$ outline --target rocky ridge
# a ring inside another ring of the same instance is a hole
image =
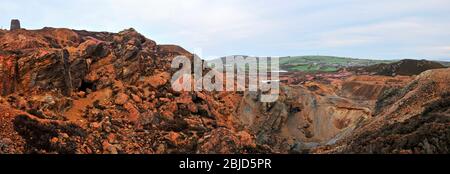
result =
[[[0,100],[3,110],[14,111],[8,116],[1,116],[7,129],[2,129],[1,133],[16,132],[2,137],[15,151],[2,148],[0,153],[109,153],[113,154],[122,153],[243,153],[260,151],[254,142],[254,137],[244,130],[239,129],[238,123],[234,121],[233,111],[241,96],[231,92],[176,92],[171,89],[170,80],[171,76],[176,70],[169,67],[174,56],[181,55],[193,59],[193,55],[180,47],[171,45],[158,45],[132,29],[125,30],[117,33],[78,31],[67,29],[44,28],[40,30],[27,30],[1,31],[0,36],[0,74],[2,98]],[[7,139],[20,139],[20,141],[11,141]]]

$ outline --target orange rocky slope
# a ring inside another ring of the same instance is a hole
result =
[[[159,45],[131,29],[116,33],[78,31],[66,29],[45,28],[41,30],[27,30],[1,31],[0,36],[0,79],[1,102],[3,126],[8,128],[0,130],[1,134],[10,134],[1,141],[5,146],[14,147],[15,151],[0,149],[2,153],[215,153],[235,153],[258,152],[260,148],[254,143],[254,138],[244,130],[240,129],[234,118],[234,109],[241,97],[235,93],[185,92],[172,91],[169,80],[176,69],[170,69],[171,60],[178,55],[184,55],[192,59],[193,55],[178,46]],[[22,141],[8,141],[18,138]]]

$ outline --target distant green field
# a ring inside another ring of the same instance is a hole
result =
[[[283,66],[285,67],[281,69],[292,71],[296,71],[313,72],[319,71],[326,72],[334,72],[338,70],[338,68],[330,66],[326,66],[312,65],[295,65],[293,66]]]
[[[314,72],[335,72],[342,68],[360,66],[369,66],[377,64],[384,63],[388,64],[398,61],[396,60],[378,60],[364,59],[350,58],[330,56],[291,56],[289,57],[280,57],[279,60],[281,70],[291,71]],[[236,68],[243,69],[249,69],[243,64],[238,64]],[[450,62],[438,62],[445,66],[450,67]],[[253,62],[249,62],[249,66],[257,66],[257,62],[255,61]],[[213,63],[221,60],[219,58],[214,60],[208,61],[209,63]]]
[[[290,71],[294,71],[315,72],[333,72],[345,67],[362,66],[368,66],[381,63],[391,63],[395,61],[391,60],[374,60],[364,59],[346,58],[342,57],[324,56],[296,56],[292,57],[280,57],[280,65],[282,69]]]

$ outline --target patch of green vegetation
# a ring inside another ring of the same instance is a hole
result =
[[[317,71],[324,72],[333,72],[338,71],[338,68],[331,66],[325,66],[310,64],[304,64],[304,65],[286,66],[283,68],[291,71],[296,71],[313,72],[319,72]]]
[[[342,57],[324,56],[297,56],[293,57],[280,57],[280,65],[282,69],[290,71],[295,71],[316,72],[314,71],[323,72],[333,72],[337,71],[342,68],[348,67],[359,66],[368,66],[376,64],[385,63],[390,63],[395,62],[390,60],[374,60],[366,59],[346,58]]]
[[[292,71],[315,72],[335,72],[343,68],[352,67],[356,67],[369,66],[382,63],[389,64],[398,61],[396,60],[380,60],[364,59],[352,58],[329,56],[291,56],[287,57],[279,57],[280,70]],[[256,60],[247,60],[247,64],[238,62],[237,65],[223,65],[226,66],[234,66],[238,69],[248,71],[249,67],[256,67],[258,64]],[[438,62],[449,68],[450,66],[450,62]],[[221,59],[216,59],[208,61],[210,63],[221,61]],[[223,68],[219,68],[220,70]]]
[[[335,72],[339,70],[338,68],[334,67],[322,67],[320,70],[320,71],[325,72]]]

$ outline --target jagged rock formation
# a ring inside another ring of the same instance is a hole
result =
[[[171,45],[160,45],[131,29],[117,33],[81,31],[66,29],[45,28],[40,30],[28,30],[0,31],[0,153],[59,153],[104,154],[136,153],[143,154],[166,153],[379,153],[448,153],[449,137],[448,101],[450,69],[440,69],[419,73],[426,69],[442,67],[432,64],[408,61],[378,68],[379,73],[362,69],[366,75],[356,75],[349,72],[338,74],[308,74],[298,83],[287,83],[282,86],[280,99],[273,103],[259,103],[260,94],[255,92],[178,92],[171,89],[170,79],[177,70],[170,67],[174,56],[183,55],[193,60],[194,56],[179,46]]]
[[[44,28],[40,30],[18,30],[0,34],[0,74],[3,110],[19,111],[16,115],[2,116],[8,129],[4,129],[0,132],[16,132],[8,136],[8,140],[19,139],[18,143],[12,143],[8,147],[16,147],[17,151],[6,148],[0,153],[153,153],[235,153],[258,152],[265,149],[256,146],[253,136],[239,128],[239,123],[235,121],[234,111],[241,96],[231,92],[177,92],[172,90],[169,81],[172,75],[177,69],[170,69],[171,60],[176,56],[181,54],[193,60],[193,55],[180,47],[171,45],[158,45],[132,29],[116,33],[77,31],[67,29]]]

